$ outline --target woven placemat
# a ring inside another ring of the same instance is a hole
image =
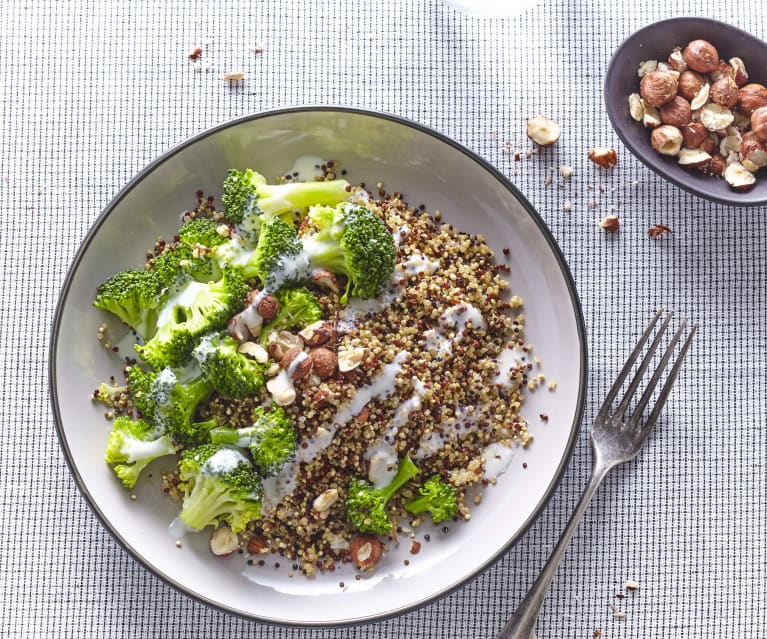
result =
[[[702,323],[695,348],[662,418],[658,433],[638,460],[611,475],[591,506],[550,591],[539,624],[539,637],[764,637],[767,612],[761,583],[767,559],[763,522],[767,519],[764,415],[767,338],[764,326],[767,250],[764,209],[737,210],[705,202],[664,183],[633,159],[616,139],[602,107],[602,79],[611,53],[629,33],[656,20],[679,15],[714,16],[767,39],[767,9],[761,0],[635,3],[547,0],[520,17],[499,21],[473,19],[434,0],[389,2],[329,0],[213,3],[198,1],[96,3],[83,0],[9,1],[0,3],[3,126],[0,165],[3,222],[0,239],[4,278],[0,296],[0,463],[0,626],[13,638],[316,637],[434,639],[492,637],[526,592],[561,532],[589,474],[590,448],[585,428],[559,491],[527,535],[502,561],[457,592],[415,613],[369,626],[323,631],[268,627],[223,614],[184,597],[136,564],[105,532],[74,486],[57,442],[46,389],[48,336],[60,286],[81,239],[111,197],[144,165],[179,141],[232,117],[268,108],[308,103],[362,106],[399,114],[439,130],[478,152],[514,181],[547,221],[567,258],[581,296],[589,335],[590,387],[586,424],[653,308],[671,305]],[[515,150],[531,148],[523,134],[525,121],[541,111],[559,120],[565,133],[554,150],[515,161]],[[586,148],[613,144],[621,159],[609,175],[586,161]],[[595,225],[607,213],[617,213],[623,222],[620,233],[608,236]],[[235,68],[248,72],[247,82],[229,88],[220,73]],[[186,54],[195,43],[205,46],[204,64],[196,71]],[[661,222],[674,232],[652,241],[645,230]],[[573,165],[572,180],[558,180],[557,167]],[[623,586],[627,578],[638,581],[641,589],[630,594]],[[610,603],[626,614],[617,619]]]

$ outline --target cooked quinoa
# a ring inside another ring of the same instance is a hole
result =
[[[300,572],[309,575],[350,562],[349,543],[358,533],[348,520],[344,504],[347,486],[353,478],[380,479],[395,470],[398,457],[411,456],[421,473],[394,496],[387,506],[392,518],[414,528],[429,520],[409,514],[404,508],[425,479],[436,474],[454,486],[458,493],[458,519],[469,520],[472,508],[481,502],[481,489],[468,492],[471,485],[495,483],[495,474],[484,472],[495,447],[525,446],[532,440],[520,411],[528,384],[536,379],[526,356],[529,347],[523,342],[523,300],[509,292],[501,273],[509,271],[503,256],[497,259],[482,236],[472,236],[439,221],[440,217],[408,206],[398,194],[389,195],[380,188],[378,200],[365,201],[385,222],[397,245],[397,264],[390,286],[375,300],[354,300],[342,307],[338,295],[318,286],[311,286],[333,328],[331,340],[321,346],[340,354],[353,352],[362,358],[359,366],[321,381],[315,374],[295,383],[296,400],[284,409],[294,422],[300,442],[297,457],[275,478],[266,480],[262,516],[240,534],[241,544],[255,560],[260,552],[272,552],[289,559]],[[266,386],[261,395],[237,401],[216,397],[207,404],[203,418],[214,417],[235,427],[249,426],[254,407],[271,400]],[[164,491],[180,499],[177,475],[164,476]]]

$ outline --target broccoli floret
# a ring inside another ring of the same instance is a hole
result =
[[[190,280],[206,283],[213,280],[218,280],[221,276],[221,270],[216,262],[206,255],[196,254],[192,247],[185,244],[174,244],[169,246],[152,260],[152,268],[162,285],[171,292],[171,295],[182,287]]]
[[[390,498],[411,479],[417,475],[418,469],[408,455],[401,462],[393,479],[387,486],[377,489],[370,484],[363,480],[355,479],[351,481],[347,491],[346,505],[347,515],[352,524],[361,532],[373,532],[383,534],[390,532],[393,526],[387,515],[386,505]]]
[[[219,424],[214,420],[195,421],[195,416],[198,406],[211,394],[211,385],[202,376],[198,376],[184,383],[180,383],[175,373],[169,368],[164,369],[158,373],[153,371],[143,371],[139,366],[132,366],[128,374],[128,386],[135,407],[140,411],[143,418],[153,424],[159,432],[166,433],[176,442],[186,445],[195,445],[208,440],[210,430]]]
[[[178,234],[180,242],[188,246],[193,247],[200,245],[211,249],[227,242],[228,238],[224,236],[218,231],[220,224],[212,219],[204,217],[199,217],[187,221],[181,227]]]
[[[280,289],[275,296],[279,303],[279,311],[276,317],[263,328],[260,341],[264,344],[268,343],[268,337],[271,332],[305,327],[322,319],[322,309],[316,297],[305,287]]]
[[[254,422],[252,426],[238,429],[223,427],[215,428],[210,432],[211,442],[235,445],[239,447],[249,449],[255,463],[264,475],[271,476],[276,475],[285,464],[293,459],[297,445],[297,437],[292,422],[280,406],[266,413],[260,405],[254,411]]]
[[[148,339],[154,334],[159,310],[165,302],[167,295],[163,286],[156,274],[147,270],[135,269],[131,269],[117,273],[98,287],[93,305],[98,308],[111,312],[116,315],[133,329],[141,338]]]
[[[167,435],[159,434],[155,428],[147,422],[140,419],[135,421],[126,416],[120,416],[115,420],[109,436],[105,459],[109,464],[114,464],[113,469],[126,488],[133,489],[142,470],[153,460],[176,452],[176,447],[172,440]]]
[[[348,203],[341,203],[330,213],[327,207],[315,207],[310,212],[310,217],[316,232],[303,238],[303,246],[312,266],[329,269],[335,273],[345,275],[348,279],[347,287],[341,298],[342,304],[347,302],[349,295],[366,299],[375,297],[389,280],[394,270],[396,258],[396,251],[391,234],[378,216],[365,207]]]
[[[350,185],[345,180],[298,182],[283,184],[268,184],[264,176],[250,169],[242,171],[231,168],[224,182],[222,200],[226,221],[237,226],[239,231],[248,239],[255,240],[260,232],[262,223],[265,219],[297,210],[304,211],[310,206],[317,204],[334,205],[347,199],[349,194],[346,188]]]
[[[182,366],[188,360],[200,337],[207,333],[223,329],[231,316],[240,310],[249,290],[241,274],[231,269],[225,269],[222,278],[216,282],[206,283],[191,280],[175,294],[168,299],[158,316],[156,334],[143,345],[136,345],[136,351],[146,363],[157,369]]]
[[[421,496],[406,504],[405,509],[414,514],[420,514],[426,511],[430,512],[433,523],[439,523],[453,518],[457,511],[457,491],[453,486],[441,480],[439,476],[435,475],[428,479],[418,491]]]
[[[227,334],[214,333],[204,337],[192,354],[199,363],[203,375],[217,392],[227,398],[240,399],[256,393],[264,384],[264,366],[238,350],[239,344],[233,337]]]
[[[243,267],[243,273],[246,278],[258,277],[264,289],[275,291],[285,284],[294,283],[306,278],[308,271],[308,262],[302,253],[303,247],[295,228],[292,224],[276,217],[268,220],[262,226],[256,247]]]
[[[219,444],[207,444],[184,451],[179,466],[180,484],[184,491],[184,498],[180,519],[190,527],[200,530],[209,525],[217,525],[220,520],[227,522],[235,533],[242,531],[249,522],[260,517],[262,486],[258,473],[246,456],[239,449]]]

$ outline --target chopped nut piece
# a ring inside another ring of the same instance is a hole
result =
[[[381,558],[382,550],[381,542],[373,535],[367,534],[361,534],[354,537],[350,543],[349,550],[352,561],[359,569],[364,570],[370,569],[376,565]]]
[[[569,179],[572,175],[573,173],[573,169],[571,166],[565,165],[561,165],[559,171],[560,169],[560,173],[565,179]]]
[[[191,60],[197,60],[201,55],[203,51],[202,47],[197,46],[189,52],[188,57]]]
[[[725,129],[733,123],[734,116],[731,110],[715,103],[709,103],[700,110],[700,122],[710,131],[717,131]]]
[[[656,224],[655,226],[650,228],[647,233],[649,237],[654,238],[659,237],[667,233],[671,234],[672,230],[668,226],[661,224]]]
[[[711,158],[710,154],[700,149],[692,149],[684,148],[680,150],[678,157],[678,164],[685,166],[700,166],[707,163]]]
[[[330,507],[337,502],[339,498],[339,492],[337,488],[332,488],[322,491],[314,500],[312,506],[313,510],[317,512],[321,515],[327,516]]]
[[[246,75],[244,72],[238,71],[232,71],[228,72],[224,72],[223,77],[224,81],[235,82],[239,82],[245,79]]]
[[[265,348],[259,344],[254,342],[244,342],[238,346],[238,351],[254,358],[258,362],[264,364],[269,360],[269,355]]]
[[[210,540],[210,548],[214,555],[221,556],[226,556],[231,554],[239,548],[239,541],[237,535],[227,526],[220,526],[213,531]]]
[[[756,179],[753,173],[749,171],[739,162],[733,162],[728,165],[724,171],[724,178],[731,187],[737,190],[744,190],[749,188],[755,183]]]
[[[638,93],[632,93],[628,99],[630,117],[636,121],[642,121],[644,116],[645,111],[641,97]]]
[[[557,142],[561,134],[561,128],[556,122],[543,115],[539,115],[528,122],[526,130],[527,136],[536,143],[541,146],[548,146]]]
[[[248,540],[247,547],[247,552],[251,554],[264,554],[269,553],[269,548],[266,539],[263,535],[254,535]]]
[[[627,580],[625,584],[625,589],[634,591],[639,589],[639,583],[633,580]]]
[[[588,150],[588,157],[591,161],[600,166],[607,169],[612,168],[617,165],[617,154],[614,148],[599,147],[595,147]]]
[[[338,367],[341,372],[348,372],[359,366],[363,360],[367,349],[363,347],[355,347],[345,350],[339,351],[337,357]]]
[[[710,84],[704,83],[697,93],[693,97],[691,100],[691,110],[696,111],[701,108],[708,103],[709,98],[710,94]]]
[[[332,336],[334,331],[331,323],[323,320],[320,320],[307,326],[298,333],[308,347],[317,347],[329,341]]]
[[[599,224],[599,227],[606,231],[610,232],[614,232],[619,229],[620,223],[618,216],[614,215],[609,215],[604,217],[603,217]]]

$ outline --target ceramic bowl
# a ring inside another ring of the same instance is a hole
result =
[[[134,558],[166,582],[198,600],[228,612],[269,623],[314,626],[362,623],[403,613],[451,592],[491,565],[518,541],[548,502],[566,466],[577,433],[583,407],[586,378],[586,348],[583,322],[576,290],[562,255],[543,221],[514,186],[486,162],[448,138],[415,123],[387,115],[351,109],[313,107],[279,110],[236,119],[198,135],[172,149],[143,170],[110,202],[85,239],[68,273],[57,309],[51,343],[50,384],[59,439],[77,485],[105,527]],[[374,572],[357,581],[350,565],[310,579],[291,572],[289,559],[265,556],[265,567],[249,566],[244,555],[215,558],[209,550],[209,532],[187,535],[179,549],[168,529],[180,507],[160,491],[163,459],[148,468],[134,491],[125,491],[103,459],[110,425],[90,398],[93,388],[120,368],[121,358],[99,344],[96,335],[100,323],[113,321],[91,304],[96,286],[113,272],[143,263],[145,251],[159,237],[175,233],[181,212],[191,206],[198,188],[219,198],[222,182],[229,167],[254,167],[269,177],[286,173],[306,155],[335,160],[347,169],[350,182],[384,183],[390,191],[402,191],[409,202],[442,212],[443,220],[471,233],[483,233],[498,255],[508,246],[511,290],[525,299],[526,337],[541,360],[547,379],[558,383],[555,393],[544,388],[526,398],[525,408],[535,440],[528,448],[517,450],[506,473],[487,492],[469,522],[451,522],[447,535],[438,527],[420,529],[419,536],[431,529],[431,539],[417,555],[410,555],[407,541],[387,554]],[[547,413],[546,424],[538,416]]]
[[[640,62],[647,60],[665,60],[675,47],[682,47],[693,39],[703,39],[712,43],[725,61],[735,56],[743,59],[750,76],[749,81],[767,84],[767,43],[733,26],[707,18],[683,17],[666,20],[649,25],[632,34],[615,52],[609,65],[604,84],[604,97],[608,115],[615,130],[623,142],[636,157],[660,176],[688,192],[718,203],[735,206],[755,206],[767,203],[767,174],[764,169],[759,172],[755,186],[745,191],[735,191],[722,179],[709,176],[694,168],[686,169],[678,164],[676,158],[659,155],[651,148],[649,130],[631,118],[628,107],[628,95],[639,91],[639,78],[637,72]]]

